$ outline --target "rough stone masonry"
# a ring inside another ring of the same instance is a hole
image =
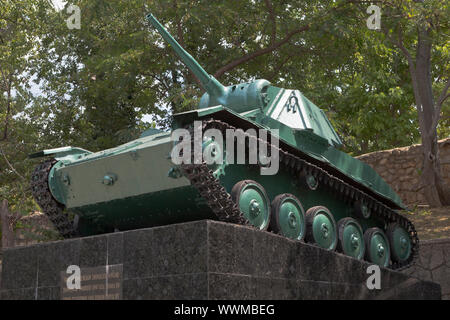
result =
[[[424,194],[420,185],[420,176],[423,158],[421,145],[418,144],[406,147],[374,152],[359,156],[358,159],[370,165],[399,195],[404,203],[409,206],[423,204],[427,204]],[[450,138],[438,141],[443,177],[445,182],[450,185]]]

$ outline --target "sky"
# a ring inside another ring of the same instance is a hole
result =
[[[54,3],[53,4],[57,10],[61,10],[67,2],[68,1],[58,0],[50,0]]]

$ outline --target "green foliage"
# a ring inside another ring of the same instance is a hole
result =
[[[346,151],[354,154],[358,154],[391,148],[395,146],[405,146],[416,142],[419,135],[417,128],[417,117],[414,110],[412,88],[408,80],[408,70],[398,53],[384,46],[377,32],[364,28],[365,20],[359,25],[350,25],[337,37],[329,35],[339,43],[340,48],[336,48],[338,52],[344,52],[345,54],[326,62],[320,69],[320,63],[327,59],[319,57],[308,69],[292,68],[301,72],[293,75],[303,80],[296,85],[309,97],[327,111],[328,115],[344,142]],[[324,48],[319,51],[327,50],[324,42]]]
[[[34,149],[35,145],[39,143],[38,132],[24,115],[33,98],[30,92],[30,66],[29,62],[33,55],[39,26],[39,18],[46,3],[42,1],[1,1],[0,10],[0,200],[8,199],[11,211],[19,212],[25,214],[35,207],[28,191],[28,185],[27,176],[31,169],[31,163],[26,157],[30,149]]]

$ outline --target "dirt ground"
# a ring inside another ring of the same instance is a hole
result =
[[[401,213],[406,217],[413,222],[418,233],[419,240],[427,240],[443,238],[450,238],[450,206],[445,207],[441,208],[431,208],[424,206],[416,208],[410,208],[414,211]]]

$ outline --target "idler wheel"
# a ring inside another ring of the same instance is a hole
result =
[[[390,247],[389,242],[385,234],[380,228],[375,227],[367,230],[364,234],[364,240],[366,244],[365,256],[368,261],[384,267],[388,267],[390,260]]]
[[[388,225],[387,231],[387,235],[391,249],[391,255],[393,260],[397,262],[403,262],[410,258],[412,245],[410,236],[409,236],[408,232],[397,223],[392,223]]]
[[[244,180],[235,184],[231,192],[232,198],[246,218],[252,225],[261,230],[267,230],[270,220],[270,202],[265,190],[260,184],[252,180]]]
[[[338,225],[338,250],[342,252],[347,255],[360,260],[363,259],[365,251],[364,236],[362,228],[360,224],[353,218],[347,217],[339,220]]]
[[[309,242],[314,243],[321,247],[331,251],[334,251],[336,248],[338,240],[337,233],[337,228],[335,220],[333,216],[329,210],[325,207],[321,206],[317,206],[311,208],[307,210],[306,215],[306,240]]]
[[[271,229],[275,232],[289,238],[297,240],[301,240],[304,238],[306,229],[305,212],[299,199],[293,195],[285,193],[276,196],[271,205]]]

